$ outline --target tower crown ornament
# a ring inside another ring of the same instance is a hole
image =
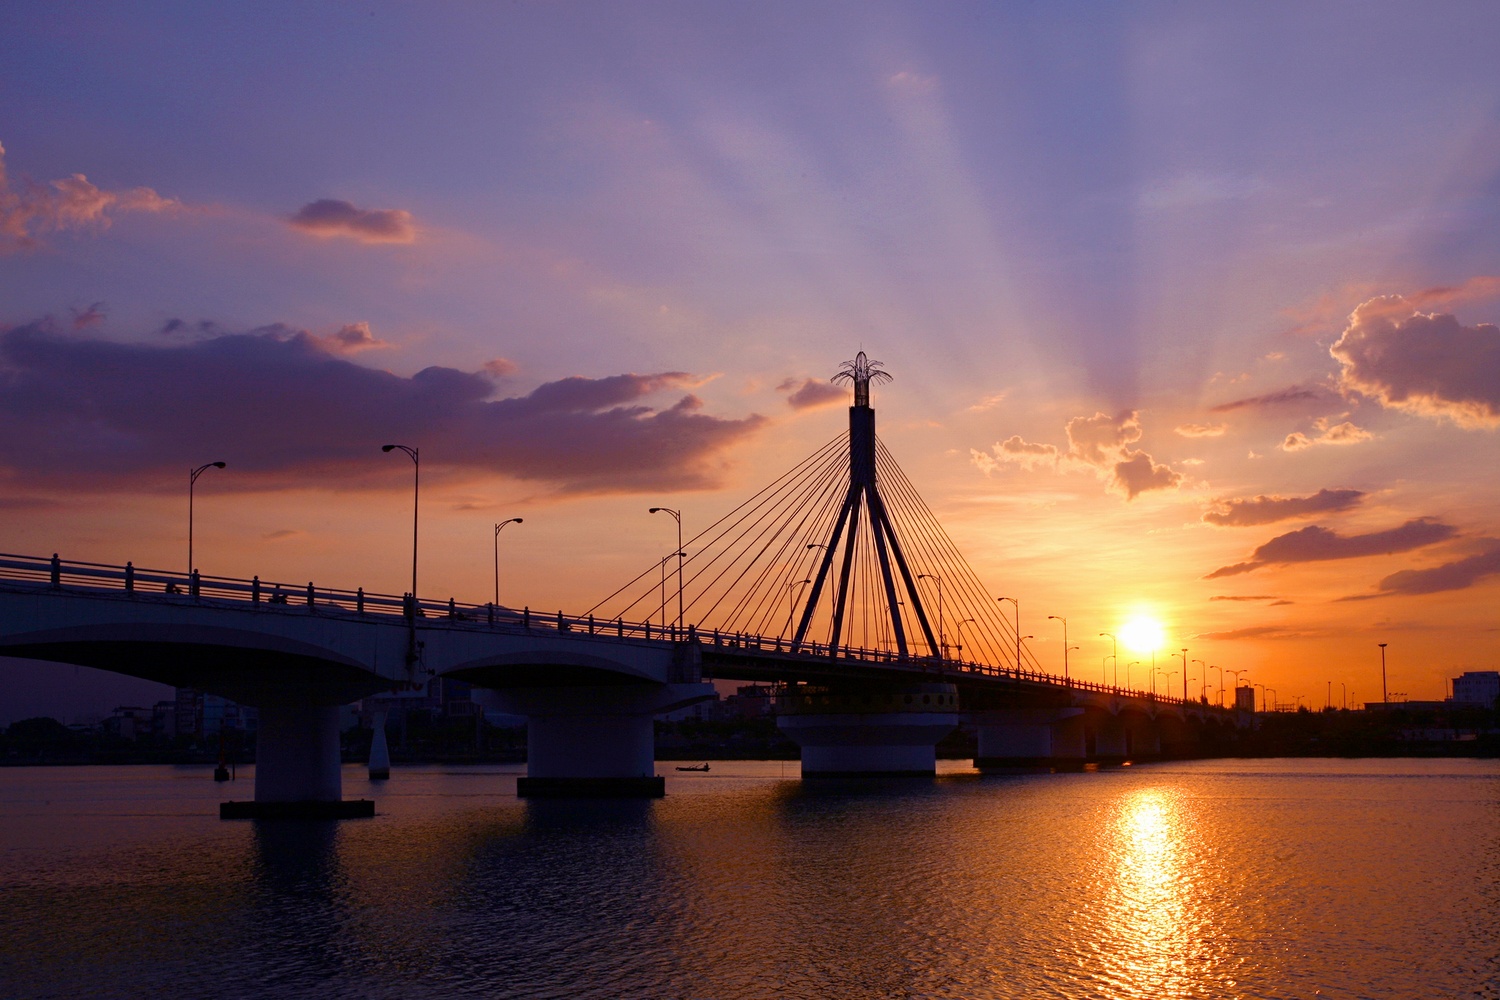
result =
[[[871,381],[889,381],[894,377],[884,370],[881,362],[868,359],[864,352],[860,350],[853,361],[847,361],[842,364],[840,371],[830,378],[830,382],[853,381],[855,395],[854,406],[859,407],[869,407],[869,385]]]

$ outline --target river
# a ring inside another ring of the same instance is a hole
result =
[[[1374,998],[1500,997],[1500,762],[1480,760],[1274,760],[1173,762],[1061,775],[979,776],[962,762],[942,762],[937,779],[800,783],[796,762],[715,762],[708,774],[680,773],[666,763],[668,797],[651,802],[524,802],[513,797],[518,767],[406,767],[372,787],[360,767],[345,768],[345,796],[375,798],[377,818],[333,823],[219,821],[217,801],[251,796],[250,768],[222,787],[201,767],[0,768],[0,997],[513,997]]]

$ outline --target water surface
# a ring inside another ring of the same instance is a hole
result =
[[[234,997],[1120,997],[1500,997],[1500,762],[1465,760],[1261,760],[1163,764],[1068,775],[981,776],[954,762],[932,780],[800,783],[795,762],[716,762],[708,774],[681,774],[664,764],[669,796],[654,802],[522,802],[513,797],[519,767],[412,767],[373,787],[358,767],[345,769],[345,796],[377,799],[376,819],[333,823],[218,821],[217,801],[251,795],[251,768],[230,786],[215,786],[206,769],[160,767],[0,768],[0,997],[180,995]]]

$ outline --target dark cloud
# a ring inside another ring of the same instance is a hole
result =
[[[798,380],[794,378],[786,378],[777,387],[777,391],[788,394],[787,401],[792,408],[799,410],[819,408],[849,401],[849,394],[847,389],[824,380],[813,378]]]
[[[417,237],[411,213],[397,209],[372,210],[359,208],[346,201],[331,199],[322,199],[306,204],[288,220],[289,224],[299,230],[318,236],[344,237],[371,244],[390,243],[411,243]]]
[[[1431,418],[1445,418],[1467,428],[1500,428],[1500,328],[1488,323],[1465,327],[1450,313],[1417,313],[1409,301],[1396,295],[1369,300],[1354,310],[1340,339],[1331,346],[1330,354],[1342,364],[1341,386],[1377,400],[1384,406]]]
[[[1322,399],[1324,395],[1317,390],[1304,387],[1293,386],[1276,392],[1258,396],[1245,398],[1217,405],[1211,408],[1209,412],[1222,413],[1249,408],[1260,409]]]
[[[1166,466],[1155,463],[1148,454],[1138,450],[1128,451],[1126,458],[1114,465],[1114,484],[1125,493],[1127,499],[1133,499],[1142,492],[1160,489],[1173,489],[1181,483],[1182,476]]]
[[[1482,539],[1480,551],[1468,557],[1427,569],[1400,571],[1382,579],[1377,586],[1383,594],[1415,595],[1467,589],[1486,577],[1500,574],[1500,539]]]
[[[1280,603],[1287,603],[1282,601],[1274,595],[1219,595],[1210,597],[1210,601],[1223,601],[1240,602],[1263,601],[1272,601]]]
[[[1194,639],[1207,640],[1237,640],[1257,638],[1289,638],[1297,636],[1301,633],[1279,626],[1253,626],[1233,630],[1201,633],[1193,636]]]
[[[1248,572],[1264,566],[1334,560],[1408,551],[1447,540],[1456,534],[1454,527],[1426,518],[1417,518],[1409,521],[1397,528],[1360,535],[1343,536],[1320,526],[1309,526],[1274,538],[1256,549],[1249,561],[1221,568],[1208,575],[1206,579],[1219,578]]]
[[[1310,496],[1302,497],[1257,496],[1252,498],[1217,501],[1214,507],[1204,513],[1201,520],[1215,525],[1241,527],[1272,523],[1297,517],[1343,511],[1358,505],[1366,495],[1363,491],[1350,489],[1330,490],[1325,488]]]
[[[648,397],[697,384],[683,372],[567,378],[539,386],[527,395],[494,399],[495,383],[483,374],[433,366],[408,377],[356,364],[320,337],[281,326],[169,344],[119,343],[62,334],[44,323],[6,330],[0,339],[0,474],[24,482],[111,486],[153,483],[206,454],[229,461],[237,473],[277,485],[321,479],[354,483],[379,461],[378,445],[397,440],[421,447],[424,467],[501,474],[549,483],[571,493],[707,487],[715,481],[722,451],[763,425],[763,418],[726,419],[701,412],[702,403],[690,393],[663,409],[647,403]]]
[[[73,315],[72,328],[78,331],[102,322],[105,317],[104,302],[95,302],[85,309],[81,310],[75,307],[70,309]]]

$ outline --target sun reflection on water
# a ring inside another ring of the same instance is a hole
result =
[[[1191,853],[1189,817],[1175,794],[1149,787],[1122,796],[1108,839],[1108,862],[1101,873],[1104,902],[1101,933],[1100,976],[1122,995],[1155,997],[1191,993],[1191,983],[1202,980],[1190,971],[1202,958],[1200,950],[1204,935],[1198,924],[1194,895],[1198,890]]]

